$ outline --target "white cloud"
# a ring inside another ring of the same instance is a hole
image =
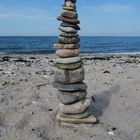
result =
[[[96,7],[94,6],[85,6],[84,5],[83,10],[86,10],[92,12],[126,12],[131,11],[135,9],[136,8],[130,5],[117,4],[109,3],[111,4],[107,4]]]
[[[44,20],[51,21],[56,19],[54,18],[53,17],[48,11],[47,11],[40,8],[34,7],[29,7],[15,8],[17,9],[13,8],[8,8],[4,6],[0,6],[0,18],[8,18],[21,19],[36,20]]]

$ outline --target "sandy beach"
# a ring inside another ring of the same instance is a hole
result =
[[[98,123],[94,125],[87,125],[83,124],[79,125],[65,125],[55,121],[55,116],[58,110],[57,90],[52,87],[53,77],[54,73],[53,68],[53,62],[55,58],[53,55],[12,55],[10,56],[0,56],[0,140],[140,140],[140,55],[130,56],[126,55],[118,56],[104,56],[82,55],[83,65],[85,69],[85,82],[88,86],[88,97],[95,97],[95,102],[90,108],[90,112],[98,118]]]

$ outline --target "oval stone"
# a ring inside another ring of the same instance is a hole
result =
[[[80,48],[80,43],[75,43],[77,44],[54,44],[53,47],[57,49],[76,49]]]
[[[65,1],[64,5],[65,7],[69,7],[76,8],[75,2],[74,4],[73,2],[69,0],[70,1],[66,0],[68,1]]]
[[[66,10],[75,11],[76,13],[76,8],[71,7],[63,6],[63,9]]]
[[[75,63],[81,61],[81,59],[78,55],[78,57],[66,58],[57,58],[55,61],[55,63],[70,64]]]
[[[71,118],[80,119],[88,117],[89,115],[88,109],[87,109],[82,113],[76,114],[70,115],[72,114],[65,114],[61,112],[57,113],[62,117],[67,118]]]
[[[66,44],[74,44],[80,41],[80,38],[78,37],[70,37],[72,38],[66,37],[59,37],[59,43]]]
[[[57,121],[68,123],[73,124],[95,124],[97,121],[96,117],[92,115],[89,116],[85,118],[79,119],[67,117],[63,117],[59,114],[57,114],[56,117]]]
[[[61,91],[71,91],[69,92],[74,91],[78,91],[81,90],[79,91],[86,90],[87,89],[87,85],[83,82],[74,84],[65,84],[54,82],[53,81],[53,86]]]
[[[69,27],[64,27],[60,26],[58,29],[64,32],[69,33],[76,34],[78,32],[75,28]]]
[[[61,15],[64,17],[75,19],[79,18],[78,17],[78,14],[76,12],[67,10],[63,10]]]
[[[54,66],[61,69],[67,69],[65,70],[71,69],[69,70],[76,69],[82,66],[82,62],[77,62],[75,63],[69,64],[55,63]]]
[[[62,24],[61,22],[61,26],[66,27],[72,27],[78,30],[80,30],[80,27],[77,25],[72,24],[63,22]]]
[[[91,99],[86,98],[84,99],[79,101],[75,103],[67,105],[65,105],[61,103],[59,103],[59,107],[60,111],[61,112],[65,114],[78,114],[83,112],[89,107],[91,103]]]
[[[71,33],[61,32],[60,35],[61,37],[74,38],[72,37],[76,38],[79,38],[79,36],[80,35]]]
[[[61,16],[60,16],[56,19],[62,21],[73,24],[80,24],[80,21],[76,19],[72,19]]]
[[[60,57],[61,58],[74,57],[79,55],[80,51],[79,49],[75,49],[71,50],[67,49],[61,49],[56,51],[56,55]]]
[[[60,102],[64,104],[71,104],[80,100],[84,99],[85,98],[87,94],[86,90],[84,91],[80,91],[68,92],[58,91],[57,96]]]
[[[65,70],[56,68],[54,69],[55,73],[54,76],[54,80],[59,83],[64,83],[68,84],[73,83],[78,83],[83,81],[84,79],[84,69],[85,68],[81,67],[80,68],[72,70]]]

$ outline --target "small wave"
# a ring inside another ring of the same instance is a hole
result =
[[[6,55],[8,53],[4,52],[0,52],[0,55]]]
[[[90,55],[105,56],[114,56],[112,55],[116,56],[120,56],[125,55],[123,56],[127,55],[125,56],[131,55],[129,56],[133,55],[132,56],[140,55],[140,52],[136,52],[128,53],[130,52],[126,53],[128,52],[123,52],[119,53],[80,53],[86,55],[87,55],[91,54]]]

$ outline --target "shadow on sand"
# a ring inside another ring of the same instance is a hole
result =
[[[120,85],[117,84],[113,86],[108,90],[102,91],[102,92],[96,95],[93,95],[95,99],[95,103],[93,103],[90,107],[89,112],[90,110],[90,114],[95,115],[98,119],[98,117],[102,116],[106,108],[108,108],[108,107],[110,103],[110,99],[112,95],[118,93],[120,89]]]

